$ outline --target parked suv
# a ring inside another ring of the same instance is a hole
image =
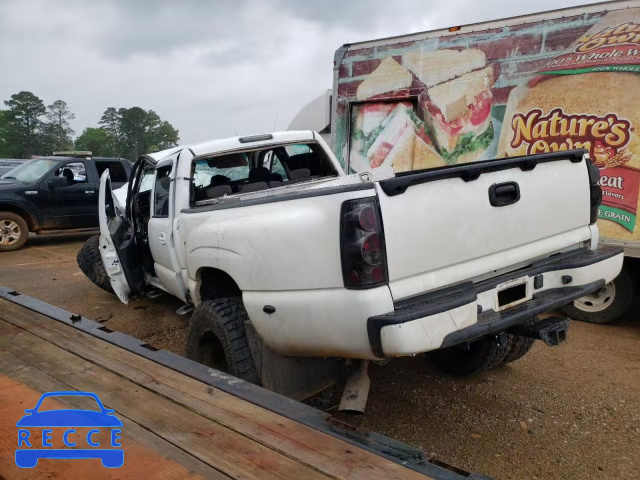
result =
[[[0,177],[0,252],[16,250],[24,245],[30,231],[39,234],[56,233],[72,231],[94,230],[99,227],[98,214],[98,196],[99,178],[107,169],[115,185],[123,185],[127,182],[131,167],[130,161],[120,158],[92,157],[91,152],[59,152],[52,156],[29,160],[14,168]]]

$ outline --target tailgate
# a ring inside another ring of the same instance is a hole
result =
[[[591,195],[588,163],[581,150],[525,157],[472,163],[402,175],[380,182],[377,186],[384,228],[390,286],[394,299],[398,300],[517,265],[591,239],[590,220]]]

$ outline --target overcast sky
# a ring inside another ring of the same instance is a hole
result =
[[[0,100],[7,100],[11,94],[24,90],[33,92],[49,104],[58,99],[65,100],[76,115],[72,125],[78,136],[85,127],[96,126],[105,108],[138,106],[155,111],[180,130],[181,143],[192,143],[214,138],[263,132],[286,128],[297,111],[309,101],[331,86],[333,56],[336,49],[345,43],[500,18],[592,2],[576,0],[394,0],[274,0],[196,1],[124,0],[120,1],[60,0],[0,0]]]

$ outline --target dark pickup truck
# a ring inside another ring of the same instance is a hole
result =
[[[27,240],[29,231],[39,234],[48,234],[75,231],[90,231],[99,228],[98,211],[98,195],[100,175],[108,169],[114,186],[121,186],[128,181],[131,165],[129,160],[118,158],[92,157],[90,152],[65,152],[61,154],[29,160],[6,173],[0,177],[0,252],[16,250],[22,247]]]

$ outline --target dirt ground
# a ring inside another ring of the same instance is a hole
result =
[[[349,421],[435,453],[439,459],[463,469],[483,473],[497,479],[640,479],[640,316],[640,309],[636,308],[618,323],[604,326],[572,322],[568,343],[553,349],[537,342],[531,352],[520,361],[485,374],[461,380],[445,376],[422,358],[396,360],[383,367],[373,367],[371,372],[372,386],[366,414]],[[136,300],[126,306],[88,281],[77,267],[75,256],[86,237],[33,238],[21,251],[0,254],[0,284],[101,322],[113,330],[118,330],[146,341],[156,347],[183,354],[188,318],[174,314],[181,303],[169,296],[153,300]]]

